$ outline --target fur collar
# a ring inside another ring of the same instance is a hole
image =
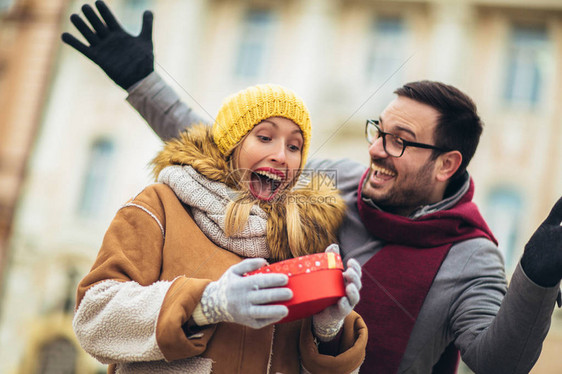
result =
[[[306,184],[297,183],[297,187],[281,192],[272,202],[257,201],[258,205],[267,213],[267,239],[272,255],[270,260],[277,261],[307,254],[323,252],[328,245],[337,242],[336,233],[344,218],[346,207],[344,202],[336,188],[317,175],[313,175]],[[234,183],[228,178],[231,173],[228,162],[221,153],[213,141],[210,127],[203,125],[194,125],[184,132],[176,139],[166,142],[164,149],[153,159],[154,173],[156,178],[162,169],[171,165],[190,165],[198,172],[210,180],[224,183],[231,188],[235,188]],[[289,249],[287,229],[287,204],[294,204],[299,212],[303,237],[301,241],[307,244],[297,248]]]

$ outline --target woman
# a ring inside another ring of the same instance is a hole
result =
[[[351,259],[344,274],[347,294],[338,303],[307,319],[276,325],[289,312],[286,306],[274,304],[291,299],[292,291],[285,287],[288,277],[280,274],[243,275],[266,264],[266,258],[275,261],[322,251],[335,240],[335,232],[343,219],[344,205],[333,186],[326,186],[313,177],[306,186],[295,187],[310,144],[310,118],[304,103],[292,91],[277,85],[258,85],[239,92],[224,101],[212,129],[197,125],[167,144],[153,162],[159,183],[148,187],[121,208],[109,227],[93,269],[79,284],[74,329],[84,349],[104,363],[110,363],[109,372],[136,372],[259,373],[270,372],[297,373],[301,371],[342,373],[356,371],[364,358],[366,329],[362,320],[351,308],[359,302],[360,265]]]

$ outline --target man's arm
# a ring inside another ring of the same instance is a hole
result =
[[[498,311],[488,327],[486,323],[486,310],[478,311],[480,317],[467,315],[455,321],[457,327],[463,324],[463,320],[472,319],[477,322],[460,329],[465,330],[455,341],[460,347],[463,359],[471,369],[477,373],[497,373],[501,372],[518,373],[528,373],[534,365],[539,357],[542,348],[542,344],[549,330],[552,313],[558,292],[557,287],[545,288],[539,286],[530,281],[518,265],[511,280],[510,285]],[[478,324],[479,320],[485,324]],[[493,310],[487,312],[493,314]]]
[[[540,354],[543,342],[549,330],[552,312],[559,294],[559,287],[562,274],[562,197],[555,205],[547,218],[539,227],[526,245],[525,252],[512,278],[508,291],[498,311],[490,325],[482,326],[483,330],[469,339],[465,339],[471,332],[459,334],[456,341],[463,354],[463,358],[476,373],[493,373],[497,372],[526,373],[530,371]],[[461,317],[455,320],[455,324],[461,329],[462,321],[467,317]]]
[[[156,72],[152,73],[129,89],[129,95],[126,99],[133,107],[147,122],[150,126],[161,139],[165,141],[175,137],[183,130],[194,124],[209,122],[204,120],[182,101],[176,93]]]

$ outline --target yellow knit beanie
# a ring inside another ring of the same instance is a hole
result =
[[[311,129],[309,112],[302,99],[289,89],[273,84],[263,84],[247,88],[232,95],[223,102],[212,128],[213,138],[220,151],[226,156],[230,155],[233,150],[244,136],[253,129],[255,125],[270,117],[283,117],[291,120],[301,129],[304,142],[302,150],[301,168],[305,163],[310,143]]]

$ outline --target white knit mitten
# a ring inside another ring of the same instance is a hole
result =
[[[272,303],[285,301],[292,298],[293,294],[291,290],[284,286],[289,282],[286,274],[257,274],[244,277],[245,273],[255,270],[267,264],[266,260],[259,258],[243,259],[243,261],[230,267],[221,277],[218,281],[212,282],[206,287],[199,304],[193,314],[194,321],[199,325],[213,324],[221,322],[233,322],[257,329],[276,322],[288,315],[288,308],[283,305],[266,305]]]
[[[312,321],[314,335],[321,341],[326,342],[331,340],[337,335],[343,324],[345,317],[350,313],[360,300],[360,296],[359,292],[362,286],[361,279],[361,266],[354,258],[347,261],[347,268],[343,273],[344,280],[345,284],[346,296],[341,298],[337,303],[328,307],[321,312],[313,316]],[[332,244],[327,248],[325,252],[339,253],[339,246]]]

